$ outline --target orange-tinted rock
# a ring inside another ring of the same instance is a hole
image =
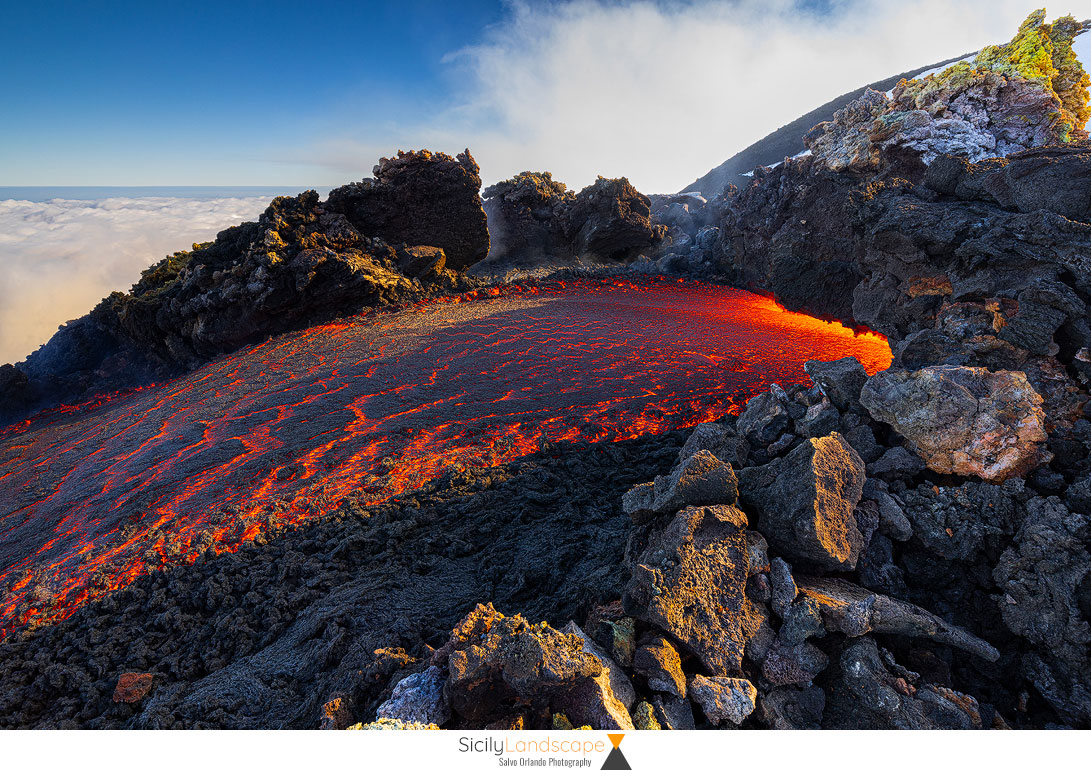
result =
[[[765,619],[745,591],[749,568],[746,515],[732,505],[682,509],[662,531],[654,531],[632,570],[632,578],[624,594],[623,603],[628,613],[660,628],[689,649],[708,668],[719,675],[739,669],[747,642],[756,634]]]
[[[151,689],[153,684],[153,676],[149,673],[140,673],[128,672],[121,675],[113,693],[113,702],[118,703],[136,703],[145,697]]]
[[[885,422],[906,438],[931,469],[937,472],[979,477],[995,483],[1026,474],[1052,457],[1045,449],[1047,435],[1041,397],[1030,384],[1024,372],[942,365],[924,368],[913,372],[884,371],[869,379],[861,395],[861,402],[875,419]]]
[[[767,538],[771,547],[779,549],[792,561],[807,560],[835,570],[854,570],[863,546],[863,537],[856,523],[854,510],[862,494],[865,477],[864,465],[858,454],[838,432],[828,436],[810,439],[798,446],[785,457],[763,466],[744,469],[739,473],[741,498],[758,513],[758,530]]]

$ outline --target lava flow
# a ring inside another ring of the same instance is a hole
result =
[[[892,359],[884,338],[786,311],[769,299],[728,288],[684,282],[592,281],[512,289],[367,314],[287,335],[229,355],[170,383],[33,419],[0,432],[0,631],[64,618],[89,598],[123,587],[151,569],[193,562],[207,550],[224,553],[277,529],[309,522],[348,499],[361,504],[381,503],[454,470],[494,465],[531,453],[545,440],[622,440],[717,419],[772,382],[804,382],[803,361],[856,355],[870,372],[886,368]]]

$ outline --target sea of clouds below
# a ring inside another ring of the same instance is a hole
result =
[[[143,269],[175,251],[189,249],[193,243],[210,240],[223,228],[256,218],[268,205],[269,197],[180,198],[176,197],[112,197],[98,200],[0,201],[0,363],[18,362],[50,338],[60,324],[83,315],[113,290],[128,290]]]

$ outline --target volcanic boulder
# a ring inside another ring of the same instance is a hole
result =
[[[970,696],[942,687],[927,684],[915,689],[905,678],[896,675],[881,656],[878,646],[871,638],[861,638],[847,644],[839,657],[835,678],[826,691],[826,711],[822,726],[827,728],[966,729],[981,729],[982,723],[978,702]]]
[[[731,427],[723,424],[711,423],[703,423],[696,426],[680,452],[679,459],[683,461],[700,450],[706,450],[722,462],[730,464],[734,467],[744,467],[750,449],[745,439],[736,435]]]
[[[739,475],[739,488],[743,501],[757,512],[758,528],[774,548],[782,550],[790,558],[811,561],[833,570],[853,570],[863,547],[863,538],[852,514],[862,494],[865,479],[863,462],[841,435],[835,432],[827,437],[810,439],[799,445],[786,456],[764,465],[743,469]]]
[[[688,648],[708,668],[720,676],[740,667],[746,645],[766,619],[746,593],[746,583],[749,572],[746,517],[738,508],[727,506],[688,507],[678,512],[665,528],[653,531],[643,551],[631,566],[632,577],[624,593],[623,603],[627,613],[662,629]]]
[[[397,250],[395,261],[402,273],[411,278],[433,278],[439,276],[446,267],[446,255],[442,248],[427,246],[409,246]]]
[[[762,661],[761,670],[763,676],[772,686],[797,685],[807,685],[828,666],[829,660],[828,656],[812,643],[806,642],[794,645],[787,645],[778,640],[772,646]]]
[[[757,691],[748,679],[718,676],[710,677],[695,675],[689,683],[693,699],[698,703],[712,725],[717,726],[724,721],[729,721],[737,725],[742,723],[755,709]]]
[[[446,680],[440,668],[436,666],[431,666],[424,671],[408,676],[398,682],[393,691],[391,698],[379,706],[377,712],[377,717],[427,724],[443,725],[450,717],[450,708],[443,696],[443,688]]]
[[[789,427],[791,421],[788,411],[790,401],[783,389],[776,384],[772,384],[769,391],[761,393],[750,399],[736,423],[737,434],[755,448],[767,447],[777,441]]]
[[[566,214],[576,196],[561,182],[553,180],[551,173],[526,171],[509,179],[489,186],[482,193],[491,238],[490,261],[498,259],[529,264],[552,258],[567,258],[571,256],[571,241],[566,231]]]
[[[460,270],[486,257],[490,246],[487,220],[481,201],[479,168],[468,149],[455,157],[426,150],[401,152],[394,158],[382,158],[373,170],[374,178],[343,186],[331,191],[327,203],[329,211],[345,214],[354,228],[364,235],[379,238],[388,243],[439,247],[444,250],[448,266],[455,270]]]
[[[1041,398],[1020,371],[990,371],[986,369],[955,366],[934,366],[912,372],[887,370],[871,377],[862,390],[861,401],[873,418],[887,423],[906,438],[931,469],[937,472],[979,477],[992,482],[1001,482],[1012,476],[1021,476],[1052,457],[1044,448],[1047,436]]]
[[[603,693],[604,706],[610,707],[615,699],[622,704],[621,709],[627,711],[636,703],[636,693],[629,678],[605,649],[594,642],[571,620],[561,632],[579,637],[583,643],[583,651],[591,654],[598,658],[603,666],[603,671],[599,678],[601,686],[609,694]],[[576,713],[566,709],[570,717]],[[604,725],[598,727],[617,727],[617,725]]]
[[[805,362],[804,368],[816,386],[820,387],[825,395],[836,408],[842,411],[852,410],[859,411],[859,395],[869,376],[857,358],[849,356],[838,360],[825,362],[812,360]]]
[[[649,689],[669,693],[678,698],[684,698],[686,694],[686,679],[681,667],[681,662],[677,649],[663,636],[655,636],[645,641],[637,648],[634,659],[634,669],[636,673],[646,678]]]
[[[917,637],[927,637],[938,642],[959,648],[990,661],[999,659],[999,652],[986,642],[960,628],[953,626],[921,608],[886,596],[873,593],[850,582],[838,579],[801,576],[797,579],[802,597],[815,601],[821,613],[827,630],[855,637],[869,632],[888,633]]]
[[[572,238],[576,255],[590,254],[607,260],[620,261],[632,259],[637,253],[655,244],[663,235],[663,229],[651,224],[650,200],[634,188],[626,178],[608,179],[599,176],[595,183],[586,187],[577,195],[567,216],[567,232]]]
[[[673,512],[686,506],[710,506],[735,504],[738,496],[738,480],[730,464],[722,462],[708,451],[700,449],[680,463],[667,475],[656,476],[654,482],[637,485],[624,495],[622,505],[624,510],[635,523],[644,523],[659,515]]]
[[[479,606],[453,631],[451,641],[437,654],[440,661],[446,661],[449,672],[444,695],[454,712],[469,722],[483,725],[523,711],[539,714],[551,708],[564,712],[578,725],[590,725],[597,728],[633,728],[627,707],[636,699],[630,682],[616,666],[604,665],[605,654],[597,648],[577,629],[573,632],[559,632],[543,622],[533,626],[520,616],[506,617],[488,606]]]

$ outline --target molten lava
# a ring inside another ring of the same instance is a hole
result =
[[[614,280],[494,290],[405,308],[370,313],[277,338],[227,356],[167,384],[49,412],[0,432],[0,630],[64,618],[88,599],[122,587],[153,568],[192,562],[207,550],[224,553],[278,529],[304,524],[346,501],[377,504],[422,486],[449,471],[507,462],[537,450],[542,440],[622,440],[717,419],[772,382],[804,382],[803,361],[856,355],[871,373],[889,366],[891,355],[884,338],[786,311],[769,299],[723,287],[671,281],[635,284]]]

